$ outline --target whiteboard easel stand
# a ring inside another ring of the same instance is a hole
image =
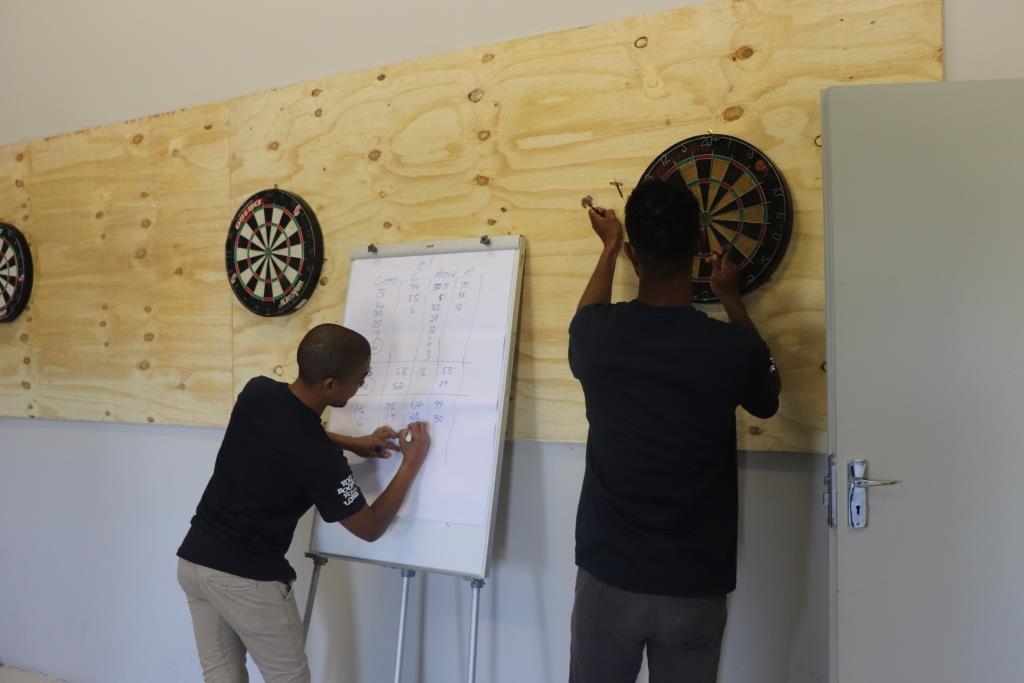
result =
[[[415,244],[379,246],[370,243],[364,250],[352,249],[351,260],[394,257],[454,254],[514,250],[517,254],[509,296],[508,314],[504,326],[508,333],[504,370],[499,395],[504,397],[501,403],[496,436],[494,465],[492,480],[490,522],[483,537],[461,535],[462,543],[468,539],[480,552],[479,564],[475,566],[454,566],[436,556],[429,558],[430,564],[401,565],[387,558],[365,556],[349,547],[327,552],[318,547],[318,523],[314,520],[310,551],[305,554],[315,562],[305,613],[304,632],[308,632],[320,571],[330,557],[369,563],[401,569],[402,588],[394,683],[401,683],[405,629],[410,581],[417,571],[427,571],[459,577],[470,582],[472,600],[468,666],[468,682],[475,683],[476,675],[480,598],[485,581],[496,508],[493,502],[498,490],[508,413],[508,400],[516,343],[526,241],[520,236],[494,236],[483,235],[478,239],[465,239]]]
[[[470,583],[472,599],[468,671],[468,683],[476,683],[476,670],[480,599],[481,591],[485,584],[484,579],[465,577]],[[405,629],[408,607],[408,599],[411,581],[416,574],[416,570],[401,568],[402,581],[400,610],[393,683],[401,683]],[[321,569],[329,561],[327,556],[315,553],[306,553],[314,562],[314,566],[303,624],[304,632],[304,640],[308,635],[310,622]]]

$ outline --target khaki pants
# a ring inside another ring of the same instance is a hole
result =
[[[178,580],[187,597],[192,618],[199,656],[205,683],[247,683],[248,677],[245,665],[245,655],[249,652],[267,683],[309,683],[310,675],[304,648],[303,628],[294,595],[290,587],[280,581],[256,581],[201,566],[179,558]]]

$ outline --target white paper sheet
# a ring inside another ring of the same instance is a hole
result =
[[[399,515],[408,518],[484,526],[488,523],[488,502],[492,494],[502,378],[507,363],[508,324],[518,253],[510,250],[353,260],[343,325],[362,333],[372,343],[371,373],[362,389],[345,408],[332,410],[330,430],[345,434],[364,435],[385,424],[397,430],[415,420],[427,422],[432,442],[430,453]],[[387,460],[366,460],[350,455],[357,482],[370,500],[383,491],[402,458],[397,452]]]

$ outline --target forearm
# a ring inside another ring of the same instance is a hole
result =
[[[369,507],[373,511],[374,527],[372,535],[374,540],[380,537],[392,523],[398,511],[405,500],[419,469],[409,464],[407,461],[403,461],[388,485],[384,490]]]
[[[599,258],[592,275],[580,299],[577,310],[587,305],[599,303],[610,303],[612,286],[617,259],[621,243],[617,243],[610,245],[605,245]]]
[[[741,297],[737,296],[721,300],[730,323],[746,326],[752,328],[756,331],[756,328],[748,313]]]
[[[345,435],[324,430],[333,443],[348,451],[352,451],[352,437]]]

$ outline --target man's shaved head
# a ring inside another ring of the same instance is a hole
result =
[[[345,380],[358,370],[369,358],[371,351],[369,343],[361,334],[337,324],[325,323],[315,327],[308,332],[300,343],[297,353],[300,380],[307,385],[313,385],[329,378]]]

